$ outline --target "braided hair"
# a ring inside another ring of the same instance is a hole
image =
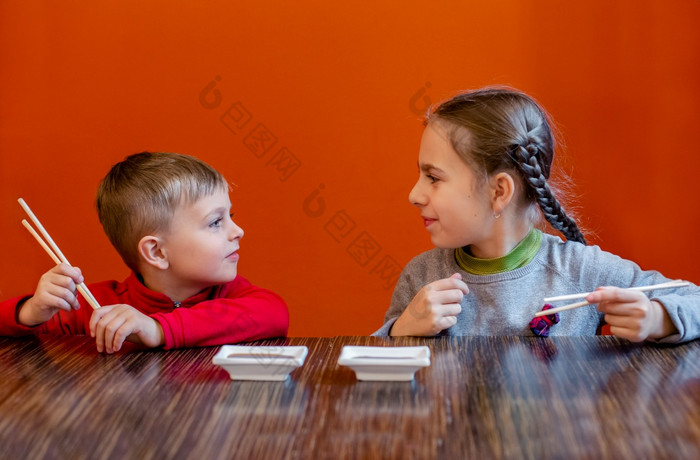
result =
[[[586,244],[584,236],[573,219],[567,215],[548,184],[554,152],[554,138],[545,112],[534,99],[523,93],[504,87],[490,87],[460,94],[441,104],[426,117],[425,124],[438,120],[447,121],[450,126],[450,140],[453,148],[467,164],[488,175],[507,170],[518,170],[527,201],[537,203],[546,220],[569,240]]]

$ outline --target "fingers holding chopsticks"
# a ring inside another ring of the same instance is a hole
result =
[[[613,287],[600,287],[585,297],[590,304],[597,304],[597,309],[605,315],[605,320],[610,326],[610,332],[617,336],[635,342],[639,342],[651,338],[660,338],[671,334],[676,330],[664,307],[656,301],[651,301],[642,291]]]
[[[61,310],[66,311],[76,310],[80,308],[77,296],[77,286],[84,281],[80,269],[76,267],[62,263],[55,266],[41,277],[33,296],[24,303],[19,312],[18,318],[21,324],[28,326],[33,326],[49,320]]]
[[[83,282],[83,277],[79,268],[63,263],[57,265],[43,275],[40,279],[33,297],[38,304],[55,308],[67,311],[80,309],[80,305],[77,298],[77,285]]]
[[[587,306],[596,302],[588,299],[596,291],[584,293],[564,295],[544,298],[544,302],[547,303],[568,300],[581,299],[585,300],[562,306],[537,312],[534,316],[538,317]],[[679,280],[674,280],[653,285],[645,286],[638,286],[627,288],[624,291],[636,291],[643,292],[655,290],[678,288],[679,287],[688,286],[690,282]],[[605,289],[610,289],[613,287],[599,287],[598,290]],[[596,299],[597,297],[593,296],[589,299]]]
[[[36,240],[55,263],[60,264],[61,262],[70,266],[70,264],[64,255],[36,216],[23,199],[19,197],[18,201],[20,205],[25,211],[32,221],[37,227],[39,231],[38,233],[26,220],[22,220],[22,224]],[[82,280],[77,286],[78,290],[83,296],[93,309],[100,309],[99,304]]]

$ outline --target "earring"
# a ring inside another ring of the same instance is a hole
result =
[[[501,213],[496,214],[494,211],[493,215],[494,219],[497,219],[501,217]]]

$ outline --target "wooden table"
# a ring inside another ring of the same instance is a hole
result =
[[[636,345],[610,337],[568,338],[472,337],[426,339],[354,337],[280,339],[257,343],[268,345],[306,345],[310,351],[305,363],[284,382],[232,382],[226,372],[210,363],[218,348],[134,352],[115,355],[97,354],[89,337],[0,338],[0,458],[138,459],[147,458],[444,458],[700,458],[700,341],[673,347]],[[401,346],[426,345],[431,348],[432,366],[419,370],[413,382],[357,382],[351,369],[337,366],[338,355],[345,344]]]

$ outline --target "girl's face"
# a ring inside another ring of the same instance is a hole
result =
[[[455,248],[471,245],[479,245],[492,235],[493,214],[490,203],[488,188],[485,181],[480,182],[473,169],[462,160],[451,146],[445,126],[435,122],[429,124],[423,132],[418,161],[419,178],[409,195],[409,201],[420,209],[424,224],[431,235],[432,243],[439,248]]]

